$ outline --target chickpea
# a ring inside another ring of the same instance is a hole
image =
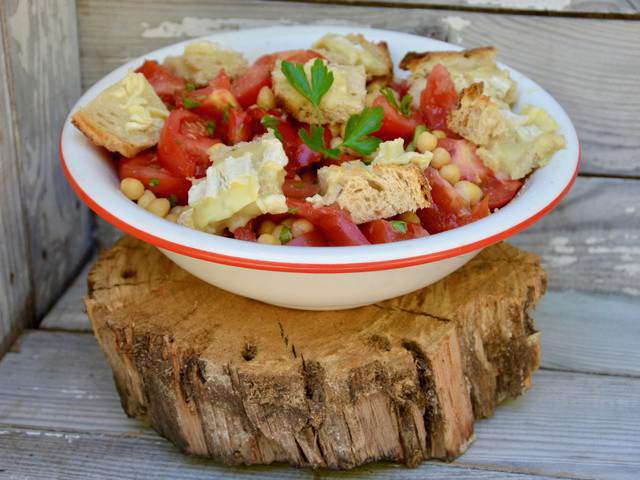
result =
[[[436,135],[436,138],[441,139],[446,138],[446,134],[444,131],[440,130],[435,130],[432,132],[435,137]]]
[[[315,227],[312,223],[305,219],[298,219],[293,222],[291,227],[292,233],[294,238],[296,238],[307,233],[314,231]]]
[[[414,212],[409,211],[404,213],[399,216],[399,219],[407,223],[415,224],[419,224],[421,223],[419,218],[417,214]]]
[[[455,184],[455,188],[465,199],[469,201],[472,206],[476,204],[483,198],[483,193],[479,186],[471,182],[465,180],[461,180]]]
[[[435,168],[439,169],[451,162],[451,156],[447,150],[438,146],[433,152],[433,156],[430,165]]]
[[[265,110],[270,110],[275,108],[276,104],[274,94],[271,88],[267,86],[263,86],[260,90],[257,97],[257,105],[261,108]]]
[[[279,245],[281,244],[278,238],[273,235],[268,233],[264,233],[259,236],[257,240],[258,243],[274,245]]]
[[[153,192],[149,190],[145,190],[142,196],[139,198],[137,202],[140,207],[147,209],[151,202],[156,198]]]
[[[215,107],[216,109],[221,111],[227,108],[240,108],[240,106],[236,99],[231,92],[225,89],[217,89],[210,93],[208,99],[208,103]]]
[[[177,217],[181,215],[188,207],[186,206],[175,206],[170,210],[170,214],[176,215]]]
[[[177,223],[178,217],[178,215],[173,213],[169,213],[165,218],[165,219],[174,223]]]
[[[461,174],[460,170],[458,166],[454,164],[449,164],[442,167],[439,171],[442,177],[450,183],[454,185],[460,180]]]
[[[131,200],[136,201],[144,194],[145,189],[143,183],[137,179],[131,177],[127,177],[122,180],[120,184],[120,188],[122,192],[125,196]]]
[[[276,225],[273,221],[269,220],[265,220],[260,223],[259,227],[258,232],[260,235],[265,234],[272,234],[276,226]]]
[[[147,207],[148,211],[162,218],[164,218],[168,214],[171,207],[168,199],[164,198],[157,198],[152,200]]]
[[[428,151],[432,151],[436,148],[437,144],[437,137],[429,132],[423,132],[418,136],[416,143],[417,150],[423,153]]]

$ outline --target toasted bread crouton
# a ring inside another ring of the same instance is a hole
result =
[[[421,170],[415,164],[399,165],[375,165],[370,167],[357,161],[320,168],[318,175],[321,193],[307,200],[318,206],[336,204],[350,213],[353,221],[358,224],[377,219],[388,218],[395,215],[428,207],[430,203],[430,187]]]
[[[444,65],[450,74],[458,92],[474,83],[480,82],[484,83],[484,92],[500,104],[506,106],[514,104],[517,100],[517,85],[511,78],[508,71],[498,68],[496,61],[496,49],[492,47],[484,47],[469,50],[459,51],[426,52],[422,53],[408,52],[399,64],[402,69],[412,71],[409,81],[411,86],[409,92],[413,97],[415,102],[419,101],[420,94],[426,85],[426,79],[433,68],[438,64]]]
[[[375,79],[389,79],[392,75],[393,66],[387,44],[384,42],[374,43],[367,40],[362,35],[356,34],[340,35],[331,33],[322,37],[312,45],[312,48],[333,63],[344,65],[364,65],[368,81]]]
[[[87,105],[78,110],[72,117],[72,123],[90,139],[96,145],[105,147],[108,151],[117,152],[126,157],[133,157],[141,151],[157,144],[164,121],[169,115],[167,108],[144,76],[139,73],[130,72],[125,78],[105,90]]]
[[[333,74],[334,80],[330,88],[320,101],[320,123],[324,124],[335,123],[345,123],[351,115],[359,113],[365,106],[364,102],[366,94],[366,77],[364,66],[360,65],[355,66],[331,64],[329,62],[328,67]],[[281,62],[278,61],[272,73],[273,90],[277,101],[284,109],[299,121],[309,123],[318,123],[317,113],[313,105],[307,100],[289,83],[281,69]],[[306,63],[304,67],[308,78],[310,78],[310,70],[315,58]]]
[[[166,58],[164,63],[173,73],[198,86],[205,86],[223,69],[231,78],[235,78],[247,70],[248,66],[247,60],[241,53],[231,50],[224,49],[214,43],[207,41],[201,41],[187,45],[182,56],[171,56]]]
[[[493,99],[483,94],[483,83],[476,83],[462,91],[457,107],[450,115],[448,125],[450,129],[478,146],[477,153],[484,163],[495,172],[516,179],[523,178],[535,168],[543,166],[553,154],[565,145],[564,137],[557,134],[559,128],[555,121],[542,109],[531,106],[523,106],[521,115],[514,113],[507,109],[500,108]]]

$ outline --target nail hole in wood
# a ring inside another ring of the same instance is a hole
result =
[[[132,269],[126,269],[122,271],[121,276],[124,279],[128,279],[133,277],[138,273],[134,270]]]
[[[245,343],[242,353],[242,356],[245,361],[250,361],[254,359],[257,354],[257,346],[250,343]]]

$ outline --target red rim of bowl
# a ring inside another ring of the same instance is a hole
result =
[[[66,164],[62,150],[62,142],[59,142],[59,154],[62,167],[67,179],[78,196],[98,215],[119,229],[159,248],[198,259],[231,266],[253,269],[272,271],[303,273],[348,273],[374,271],[409,267],[441,260],[465,254],[487,247],[523,230],[539,220],[555,207],[569,191],[577,176],[581,161],[581,149],[578,144],[578,161],[572,178],[556,198],[543,208],[527,219],[501,232],[474,242],[454,248],[417,256],[383,261],[352,263],[324,264],[276,262],[224,255],[213,252],[197,249],[172,242],[140,230],[130,224],[125,222],[99,205],[82,189],[72,176]]]

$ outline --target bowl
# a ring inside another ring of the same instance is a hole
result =
[[[60,159],[67,178],[78,195],[97,214],[121,230],[155,246],[176,264],[206,282],[231,292],[268,303],[291,308],[315,310],[345,309],[369,304],[411,292],[433,283],[461,267],[484,248],[511,236],[536,222],[556,205],[568,191],[578,171],[580,151],[575,129],[562,107],[541,87],[517,71],[501,64],[518,83],[521,102],[543,107],[558,123],[567,143],[566,148],[556,153],[545,167],[539,169],[530,176],[515,199],[496,213],[466,226],[420,239],[378,245],[351,247],[284,247],[252,243],[195,231],[160,218],[139,207],[120,192],[118,177],[111,161],[102,149],[94,146],[69,122],[73,112],[90,101],[104,89],[122,78],[128,70],[137,68],[145,58],[160,60],[169,55],[178,55],[193,39],[157,50],[127,63],[104,77],[88,90],[73,108],[63,127],[60,144]],[[327,32],[345,34],[357,31],[371,40],[387,42],[396,65],[407,51],[452,50],[460,47],[433,39],[385,30],[328,25],[320,26],[283,26],[219,33],[202,38],[244,52],[250,61],[267,52],[307,47]]]

